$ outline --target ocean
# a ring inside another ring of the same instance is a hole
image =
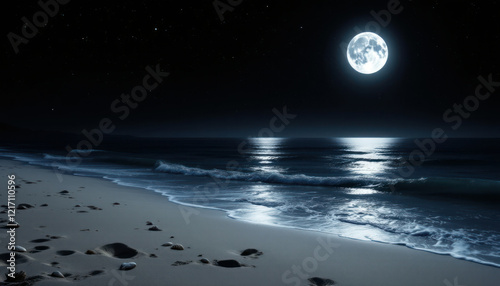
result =
[[[44,144],[32,145],[0,145],[0,156],[51,169],[56,177],[58,173],[104,178],[121,185],[132,186],[160,193],[179,204],[224,210],[232,218],[251,222],[325,232],[348,238],[394,244],[500,267],[500,139],[450,139],[434,146],[416,143],[414,139],[390,138],[334,138],[312,139],[285,138],[209,139],[143,139],[104,142],[97,150],[84,151],[74,150],[68,153],[65,149]]]

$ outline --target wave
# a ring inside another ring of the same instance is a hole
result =
[[[156,161],[158,160],[154,159],[135,157],[120,157],[104,156],[106,157],[94,158],[93,161],[122,165],[131,165],[150,168],[155,165]]]
[[[303,174],[286,174],[271,172],[253,172],[231,171],[216,169],[204,169],[177,164],[157,161],[155,170],[161,172],[191,176],[204,176],[224,180],[271,183],[276,184],[314,186],[339,187],[350,188],[370,188],[390,193],[398,193],[406,195],[427,196],[434,196],[453,197],[466,199],[495,200],[500,200],[500,182],[498,181],[468,178],[422,178],[414,179],[371,177],[327,177],[311,176]]]
[[[53,155],[44,153],[43,156],[44,159],[51,160],[55,160],[60,161],[65,160],[68,158],[64,156]]]
[[[244,181],[253,182],[261,182],[279,184],[296,185],[319,186],[352,187],[365,187],[383,183],[388,183],[387,179],[372,177],[368,178],[340,177],[323,177],[311,176],[303,174],[285,174],[270,172],[253,172],[249,173],[238,171],[228,171],[216,169],[209,170],[194,167],[190,167],[178,164],[168,163],[162,161],[158,161],[155,170],[161,172],[186,175],[191,176],[204,176],[211,177],[223,180]],[[398,179],[394,179],[394,184]]]
[[[90,154],[94,152],[105,152],[107,151],[96,149],[81,150],[79,149],[72,149],[69,153],[86,154]]]

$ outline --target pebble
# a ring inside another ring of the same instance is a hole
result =
[[[207,258],[204,258],[200,259],[200,263],[201,262],[205,264],[210,264],[210,262]]]
[[[59,271],[55,271],[50,275],[53,277],[61,278],[65,278],[65,276]]]
[[[18,246],[16,245],[14,249],[14,251],[19,252],[27,252],[26,248],[22,247],[23,246]]]
[[[172,245],[171,249],[176,250],[184,250],[184,247],[180,244],[175,244],[173,245]]]
[[[119,269],[120,270],[130,270],[136,267],[138,265],[134,262],[124,262],[126,263],[122,263]]]

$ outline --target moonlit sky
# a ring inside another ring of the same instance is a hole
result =
[[[60,7],[60,11],[29,43],[20,45],[18,55],[14,52],[6,35],[10,32],[20,34],[23,16],[29,18],[40,9],[35,1],[9,1],[3,4],[2,51],[0,62],[3,101],[0,107],[0,123],[24,128],[78,132],[84,128],[95,128],[103,117],[113,118],[117,127],[115,134],[175,137],[220,137],[255,136],[273,117],[272,109],[287,106],[290,113],[298,115],[278,136],[315,137],[384,136],[427,137],[435,127],[442,127],[453,137],[500,137],[500,88],[454,132],[442,118],[445,111],[474,93],[480,75],[492,74],[500,82],[500,27],[497,16],[500,6],[492,1],[453,2],[435,1],[400,1],[404,11],[392,16],[390,23],[379,31],[389,47],[390,57],[383,70],[369,76],[359,74],[350,67],[340,44],[349,42],[366,24],[374,19],[370,12],[386,9],[388,1],[244,1],[230,12],[225,12],[223,24],[210,1],[126,1],[109,3],[102,1],[72,1]],[[111,102],[140,83],[145,74],[144,66],[160,64],[171,75],[125,120],[120,122],[110,109]]]

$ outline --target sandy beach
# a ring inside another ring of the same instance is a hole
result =
[[[16,256],[15,272],[25,271],[28,282],[37,285],[261,285],[385,285],[437,285],[450,286],[497,285],[500,280],[500,269],[454,258],[411,249],[401,246],[347,239],[323,233],[250,223],[234,220],[221,211],[181,206],[154,192],[119,185],[102,179],[64,175],[57,177],[53,171],[7,160],[0,160],[0,169],[4,191],[0,193],[1,204],[7,206],[8,175],[14,175],[17,188],[15,221],[20,225],[15,230],[15,244],[27,249]],[[2,281],[5,277],[10,251],[2,251]],[[0,236],[3,246],[9,245],[8,227]],[[129,270],[120,270],[122,263],[135,262],[137,266]],[[2,225],[7,223],[7,212],[2,212]],[[3,285],[32,285],[26,284],[4,283]],[[59,271],[64,277],[53,277]]]

